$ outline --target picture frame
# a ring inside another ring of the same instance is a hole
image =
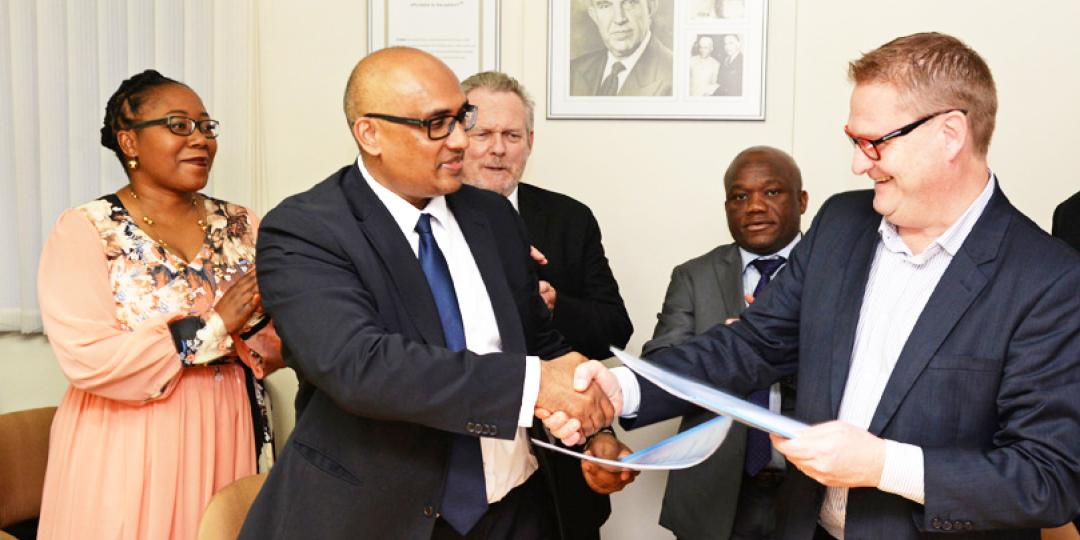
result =
[[[500,65],[500,13],[498,0],[413,1],[405,2],[398,0],[370,0],[368,4],[368,53],[391,46],[406,46],[421,49],[438,57],[452,69],[460,80],[481,71],[498,70]]]
[[[670,119],[765,120],[765,79],[768,0],[549,0],[548,119]]]

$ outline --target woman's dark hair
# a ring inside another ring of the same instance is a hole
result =
[[[115,153],[122,164],[126,158],[118,143],[116,135],[118,131],[128,128],[133,122],[133,117],[145,102],[149,91],[155,88],[168,85],[182,85],[184,84],[164,76],[155,70],[148,69],[129,78],[121,83],[120,87],[114,92],[108,101],[101,133],[101,144]]]

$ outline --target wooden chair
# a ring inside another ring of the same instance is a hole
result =
[[[48,407],[8,413],[0,416],[0,530],[0,540],[19,538],[11,534],[32,535],[35,528],[34,524],[40,513],[43,487],[48,456],[50,429],[56,407]]]
[[[235,540],[238,536],[249,509],[267,477],[265,473],[245,477],[237,480],[227,486],[213,496],[208,504],[200,521],[197,537],[198,540]]]

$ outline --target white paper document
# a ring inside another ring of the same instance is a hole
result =
[[[627,456],[619,460],[610,460],[591,456],[533,438],[532,442],[537,445],[585,460],[616,467],[637,470],[660,470],[683,469],[699,464],[716,451],[725,439],[732,422],[730,418],[720,416]]]
[[[728,394],[705,384],[672,372],[611,346],[611,350],[621,362],[636,373],[671,394],[720,415],[729,416],[737,421],[770,433],[775,433],[787,438],[793,438],[809,425],[783,416],[766,408]]]

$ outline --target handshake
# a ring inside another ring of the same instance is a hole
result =
[[[554,359],[540,363],[540,388],[536,403],[535,415],[543,421],[548,430],[566,446],[573,446],[583,443],[587,437],[610,425],[621,412],[623,404],[622,390],[615,376],[600,362],[588,359],[575,351]]]

